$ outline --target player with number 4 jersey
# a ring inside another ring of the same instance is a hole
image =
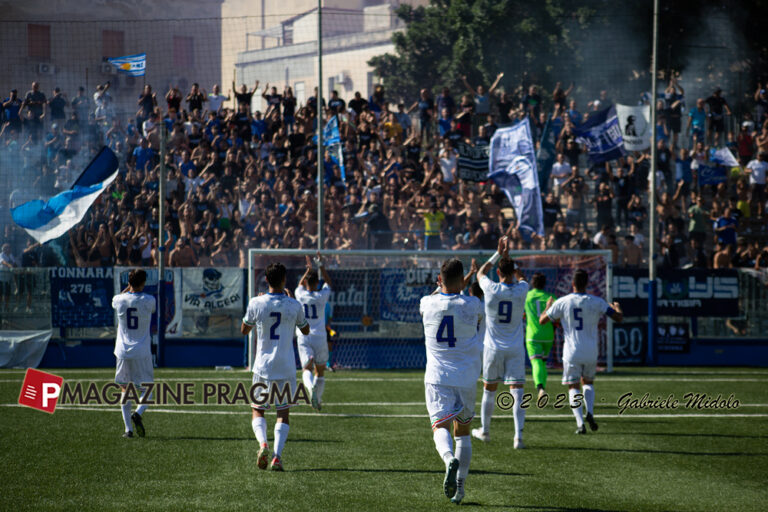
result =
[[[119,294],[113,297],[112,306],[116,312],[118,320],[118,326],[114,353],[116,357],[116,369],[115,382],[122,387],[121,407],[125,430],[123,437],[128,438],[134,437],[134,429],[138,436],[145,437],[143,414],[147,406],[141,402],[135,412],[131,414],[131,400],[125,400],[126,386],[132,382],[142,393],[140,402],[147,398],[141,384],[153,382],[153,365],[151,351],[151,338],[150,331],[152,314],[156,311],[156,302],[154,297],[143,292],[147,276],[144,270],[136,269],[129,272],[129,285]]]
[[[481,428],[472,430],[473,436],[485,442],[490,440],[490,423],[495,401],[495,394],[500,381],[509,386],[514,400],[513,407],[513,414],[515,426],[514,449],[524,448],[522,437],[525,409],[522,408],[523,388],[525,381],[525,354],[523,320],[524,306],[529,287],[518,265],[508,256],[507,237],[503,237],[499,240],[497,252],[490,260],[480,267],[478,274],[478,282],[484,294],[486,325],[483,355],[483,373],[484,389],[481,410]],[[499,282],[494,282],[486,276],[497,260]]]
[[[573,274],[573,292],[554,301],[550,298],[547,303],[547,310],[540,315],[539,324],[544,325],[552,321],[560,321],[564,332],[563,363],[563,384],[568,386],[570,403],[577,425],[576,434],[586,434],[581,404],[578,396],[583,383],[583,398],[587,413],[586,420],[592,430],[596,431],[598,427],[593,415],[595,395],[593,384],[596,371],[598,352],[598,324],[603,315],[611,317],[614,321],[621,322],[624,316],[617,301],[610,305],[602,298],[587,294],[588,275],[586,271],[579,269]]]
[[[442,264],[439,279],[440,292],[421,298],[419,310],[423,320],[427,359],[425,378],[426,403],[432,425],[434,445],[445,464],[446,470],[443,486],[444,493],[453,503],[460,503],[464,496],[464,483],[468,474],[471,457],[470,423],[473,417],[476,392],[476,382],[481,370],[482,339],[478,329],[483,316],[482,303],[478,298],[459,294],[465,286],[462,262],[456,259],[449,259]],[[454,453],[450,429],[452,426],[456,440],[456,453]]]
[[[295,292],[295,298],[303,306],[306,319],[310,327],[310,333],[306,335],[298,333],[297,347],[302,368],[302,376],[305,387],[309,390],[312,407],[317,410],[321,410],[321,404],[325,381],[324,373],[329,357],[325,318],[325,309],[331,295],[330,278],[322,263],[322,257],[318,251],[317,256],[318,266],[324,281],[322,288],[318,289],[319,281],[318,271],[313,268],[310,257],[306,256],[307,267]]]

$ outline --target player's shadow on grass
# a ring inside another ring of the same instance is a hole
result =
[[[663,437],[667,436],[676,437],[705,437],[728,438],[760,439],[766,439],[768,436],[754,435],[727,434],[709,433],[674,433],[652,432],[604,432],[599,434],[600,436],[607,435],[617,436],[628,435],[651,436],[658,436]]]
[[[768,456],[768,453],[729,452],[717,452],[713,453],[707,452],[680,451],[668,450],[627,449],[602,448],[592,447],[563,447],[541,446],[536,448],[538,450],[559,450],[594,451],[616,453],[636,453],[659,454],[664,454],[694,456]]]
[[[445,475],[445,470],[432,470],[404,469],[396,468],[392,469],[356,468],[306,468],[304,469],[292,469],[291,472],[345,472],[368,473],[395,473],[418,474],[434,474]],[[479,470],[471,470],[472,475],[487,475],[510,476],[533,476],[533,474],[523,473]]]

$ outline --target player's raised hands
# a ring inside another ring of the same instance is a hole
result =
[[[550,308],[549,307],[554,303],[555,300],[554,297],[552,297],[550,296],[547,301],[546,304],[545,310]]]
[[[473,257],[471,261],[470,272],[472,274],[476,274],[478,271],[478,267],[477,260],[474,258]]]

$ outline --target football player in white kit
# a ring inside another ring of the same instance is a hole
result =
[[[293,337],[296,327],[306,336],[311,331],[300,303],[285,293],[286,267],[280,263],[270,263],[265,272],[269,293],[250,298],[241,328],[242,334],[247,335],[256,326],[256,356],[253,365],[253,385],[260,384],[266,387],[260,394],[269,393],[269,400],[263,404],[252,404],[252,428],[260,446],[257,458],[257,466],[261,469],[266,469],[269,456],[269,447],[267,441],[267,426],[264,414],[271,404],[276,409],[277,419],[274,430],[275,448],[270,468],[275,471],[284,471],[281,456],[289,431],[289,402],[296,392],[296,379],[295,358],[293,348]],[[273,386],[282,391],[287,385],[290,389],[288,401],[273,394]],[[281,403],[271,403],[279,399]]]
[[[483,291],[486,323],[483,357],[483,373],[484,389],[481,410],[481,428],[472,430],[472,436],[486,442],[490,440],[489,430],[493,409],[495,405],[495,394],[500,381],[509,386],[514,400],[513,407],[513,415],[515,428],[514,449],[524,448],[522,437],[525,414],[525,410],[521,406],[524,391],[526,354],[524,342],[523,317],[525,301],[529,286],[517,264],[508,255],[507,238],[503,237],[499,240],[497,253],[478,270],[478,282]],[[486,276],[497,258],[499,254],[497,273],[500,282],[493,281]]]
[[[298,334],[297,346],[302,368],[302,376],[305,387],[310,393],[311,404],[314,409],[320,410],[325,381],[324,372],[329,355],[325,322],[325,308],[331,293],[330,277],[322,264],[322,259],[318,251],[317,258],[318,266],[324,281],[322,288],[318,289],[319,281],[318,271],[313,269],[311,258],[306,256],[307,268],[294,293],[295,297],[304,308],[305,317],[310,327],[309,335]]]
[[[132,439],[134,430],[138,436],[145,437],[145,428],[143,424],[143,414],[147,408],[147,404],[140,404],[132,415],[131,412],[131,401],[124,400],[126,387],[130,382],[142,391],[142,400],[145,396],[140,384],[153,382],[153,364],[151,352],[151,340],[150,331],[152,314],[156,311],[156,301],[154,297],[143,292],[147,276],[145,270],[135,269],[129,272],[129,284],[120,294],[113,296],[112,305],[117,314],[118,322],[115,348],[116,364],[115,382],[122,387],[121,407],[125,430],[123,437]]]
[[[439,280],[441,293],[423,297],[420,302],[420,312],[423,320],[427,359],[425,378],[426,403],[432,426],[434,443],[446,466],[443,488],[445,495],[455,503],[460,503],[464,496],[464,485],[468,474],[472,451],[471,447],[470,424],[473,418],[476,393],[476,382],[480,374],[482,361],[482,338],[478,329],[483,316],[482,304],[478,298],[459,294],[465,286],[462,263],[457,259],[449,259],[442,264]],[[452,426],[456,441],[455,456],[450,430]]]
[[[583,397],[587,412],[586,420],[594,432],[599,428],[594,419],[593,412],[595,393],[593,385],[596,370],[598,354],[598,322],[604,314],[618,322],[623,321],[623,314],[619,304],[615,301],[610,305],[602,298],[587,294],[588,275],[586,271],[579,269],[573,274],[573,292],[554,301],[550,298],[547,304],[547,309],[540,316],[539,323],[543,325],[551,321],[560,321],[564,332],[563,363],[563,384],[569,387],[569,400],[577,425],[576,434],[586,434],[582,410],[577,396],[580,392],[580,384],[583,384]]]

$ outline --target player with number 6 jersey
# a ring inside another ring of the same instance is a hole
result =
[[[293,343],[294,330],[297,328],[305,335],[309,334],[311,328],[305,318],[303,306],[285,293],[286,267],[280,263],[272,263],[266,269],[265,274],[269,289],[268,293],[250,299],[241,327],[242,334],[247,335],[256,326],[256,356],[253,365],[253,384],[262,386],[262,393],[269,394],[266,403],[252,405],[252,428],[260,446],[257,458],[257,468],[266,470],[269,451],[267,440],[267,427],[264,415],[266,409],[274,405],[277,415],[277,420],[274,431],[275,447],[270,468],[275,471],[283,471],[282,453],[289,431],[289,414],[290,400],[296,395],[296,376]],[[275,387],[279,390],[289,389],[287,395],[278,395],[271,393]]]
[[[586,434],[581,404],[578,397],[581,384],[584,386],[583,395],[584,404],[587,410],[586,420],[592,430],[596,431],[598,427],[593,415],[595,395],[593,384],[596,371],[598,352],[598,324],[603,315],[611,317],[614,321],[621,322],[624,316],[617,301],[610,305],[602,298],[587,294],[588,275],[586,271],[579,269],[573,274],[573,292],[554,301],[550,298],[545,312],[541,314],[539,321],[541,326],[553,321],[560,321],[564,332],[563,363],[563,384],[568,386],[570,403],[577,425],[576,434]]]
[[[420,302],[420,313],[423,320],[427,359],[425,378],[426,403],[432,426],[435,446],[446,467],[443,489],[446,497],[455,503],[460,503],[464,496],[464,484],[468,474],[471,457],[470,423],[473,417],[476,392],[476,382],[481,372],[482,340],[479,330],[479,325],[483,317],[482,303],[478,298],[459,294],[465,286],[462,263],[456,259],[450,259],[442,264],[439,279],[440,292],[422,298]],[[454,454],[450,429],[452,425],[456,440],[456,453]]]
[[[112,306],[116,312],[118,320],[118,326],[114,353],[116,357],[116,369],[115,382],[122,387],[121,407],[125,430],[123,437],[132,438],[135,429],[137,436],[145,437],[145,429],[143,423],[143,414],[146,409],[146,404],[140,403],[135,412],[131,414],[131,400],[125,400],[126,386],[131,382],[142,392],[141,403],[147,398],[141,384],[153,382],[153,365],[151,351],[151,338],[150,331],[152,314],[156,311],[156,302],[154,297],[143,292],[147,276],[145,270],[135,269],[129,272],[129,285],[119,294],[113,297]]]
[[[312,407],[316,410],[320,410],[325,381],[324,376],[325,367],[329,358],[329,354],[325,321],[325,309],[331,295],[330,278],[322,263],[322,258],[318,250],[317,256],[318,266],[324,281],[322,288],[318,289],[319,281],[318,271],[313,268],[310,257],[306,256],[307,267],[295,292],[295,297],[303,307],[305,316],[310,328],[310,333],[306,335],[298,333],[297,347],[302,368],[302,376],[305,387],[309,390]]]

